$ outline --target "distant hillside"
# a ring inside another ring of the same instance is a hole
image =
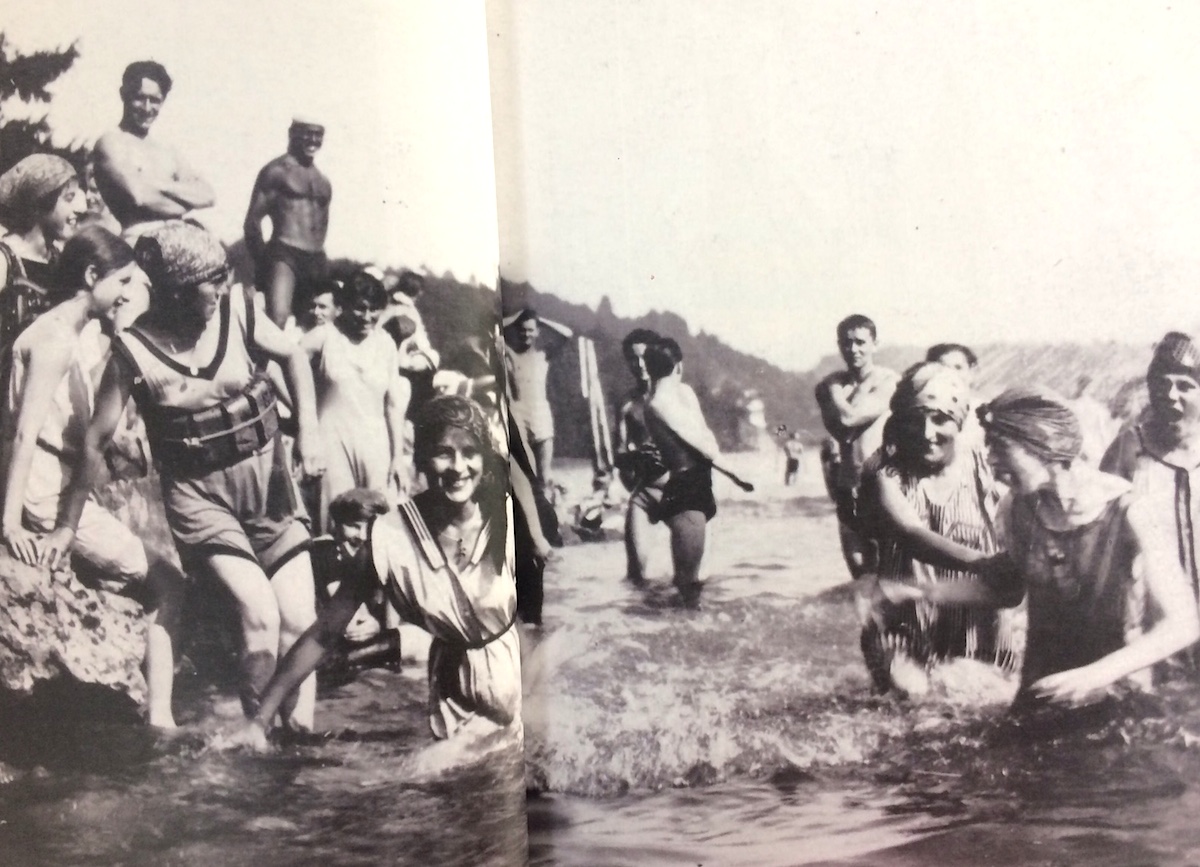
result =
[[[449,273],[439,276],[425,271],[425,290],[418,302],[432,341],[444,358],[450,356],[467,333],[486,334],[501,302],[505,315],[531,305],[539,314],[593,340],[611,421],[633,385],[621,355],[620,341],[632,328],[648,328],[679,341],[685,356],[685,380],[695,389],[710,424],[725,450],[739,448],[739,425],[748,396],[756,394],[764,403],[769,432],[781,425],[804,432],[810,444],[817,442],[824,432],[812,394],[819,379],[843,365],[837,354],[828,354],[809,372],[791,372],[730,347],[714,335],[691,332],[685,319],[675,313],[654,311],[635,318],[616,317],[607,298],[595,309],[540,292],[528,284],[501,280],[502,303],[490,288],[462,283]],[[1152,347],[1110,342],[1067,343],[1059,345],[998,343],[974,347],[980,359],[976,389],[986,398],[1013,384],[1044,384],[1071,398],[1082,392],[1106,405],[1116,417],[1131,417],[1145,402],[1144,374]],[[571,346],[551,364],[549,388],[556,425],[556,453],[580,458],[591,454],[587,404],[581,395],[578,354]],[[900,371],[924,357],[923,347],[887,346],[879,352],[877,362]],[[250,277],[249,263],[240,241],[229,253],[242,279]],[[332,264],[337,271],[352,268],[356,263],[339,259]]]
[[[636,318],[617,317],[606,298],[596,310],[536,290],[527,283],[500,282],[505,314],[531,305],[541,315],[593,340],[611,419],[634,385],[621,356],[621,340],[632,328],[648,328],[679,341],[684,354],[684,378],[696,391],[707,418],[724,449],[737,448],[738,428],[748,391],[756,392],[765,404],[769,430],[782,423],[792,429],[811,401],[811,388],[803,375],[787,372],[763,360],[735,350],[710,334],[691,332],[685,320],[675,313],[654,311]],[[556,421],[556,452],[565,456],[585,456],[591,452],[587,404],[580,393],[580,377],[577,351],[563,352],[551,367],[549,387]]]
[[[713,335],[691,332],[685,320],[675,313],[655,311],[633,319],[615,316],[606,298],[596,310],[539,292],[527,283],[516,284],[501,280],[505,314],[530,305],[545,317],[563,324],[595,341],[600,371],[609,406],[613,412],[633,385],[620,354],[620,339],[635,327],[649,328],[680,341],[685,357],[685,380],[695,388],[710,423],[725,449],[736,449],[738,424],[746,392],[755,390],[765,403],[769,431],[783,424],[790,430],[805,430],[809,442],[816,442],[824,432],[812,394],[819,379],[843,365],[836,353],[825,356],[811,372],[791,372],[734,349]],[[1116,417],[1129,417],[1145,403],[1144,375],[1152,347],[1111,342],[1040,344],[997,343],[974,347],[980,359],[976,389],[986,398],[1014,384],[1045,384],[1071,399],[1082,393],[1105,404]],[[557,451],[564,456],[581,456],[589,454],[588,409],[579,391],[579,369],[575,352],[565,352],[552,367],[550,387],[557,428]],[[898,346],[881,349],[877,362],[901,371],[924,358],[924,348]]]

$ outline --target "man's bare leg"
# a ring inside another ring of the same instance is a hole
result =
[[[276,325],[283,329],[292,313],[296,282],[296,275],[288,264],[279,260],[271,261],[265,302],[268,315]]]
[[[699,577],[702,558],[705,552],[707,520],[703,512],[690,510],[678,514],[668,520],[671,537],[671,549],[674,568],[674,582],[685,604],[691,607],[698,605],[702,584]]]
[[[531,448],[533,453],[534,467],[537,477],[537,481],[545,491],[551,481],[551,464],[553,457],[553,451],[554,437],[548,437],[533,442]]]
[[[646,573],[649,557],[648,548],[650,528],[650,522],[645,508],[631,500],[626,509],[624,543],[627,561],[626,579],[633,584],[639,586],[646,582]]]

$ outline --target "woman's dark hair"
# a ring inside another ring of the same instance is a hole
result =
[[[387,306],[389,299],[386,289],[381,281],[365,271],[361,270],[356,272],[343,282],[330,287],[333,293],[335,304],[343,309],[347,309],[360,301],[364,300],[374,309],[382,309]]]
[[[59,290],[58,294],[64,296],[73,293],[84,286],[86,270],[91,266],[95,269],[97,277],[101,278],[134,262],[134,251],[124,240],[99,225],[91,225],[77,231],[66,243],[56,265],[56,282]]]
[[[962,344],[956,343],[940,343],[929,348],[926,354],[926,362],[940,362],[944,356],[957,352],[962,354],[970,367],[975,368],[978,364],[978,358],[974,351]]]
[[[661,338],[659,334],[653,330],[642,328],[635,328],[628,333],[622,340],[622,351],[624,358],[629,359],[632,355],[632,347],[636,345],[642,345],[648,347],[654,343],[658,342]]]
[[[647,372],[655,382],[671,374],[682,360],[682,350],[674,339],[667,337],[663,337],[648,345],[643,356]]]
[[[338,495],[329,503],[328,512],[331,522],[343,525],[365,521],[381,515],[387,514],[390,510],[386,497],[380,492],[364,488],[355,488]]]

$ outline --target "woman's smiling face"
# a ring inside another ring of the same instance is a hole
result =
[[[425,470],[430,488],[450,503],[464,504],[474,499],[481,481],[484,467],[484,456],[481,446],[471,434],[459,427],[449,426],[443,432],[430,451]]]

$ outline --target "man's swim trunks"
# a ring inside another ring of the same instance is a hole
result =
[[[667,521],[685,511],[697,511],[703,513],[706,520],[711,520],[718,511],[712,489],[711,468],[706,464],[679,471],[673,471],[664,488],[662,498],[648,514],[653,522]]]
[[[328,262],[326,254],[322,251],[307,251],[289,245],[280,241],[272,240],[267,243],[258,265],[256,276],[256,286],[260,292],[268,292],[275,263],[281,263],[288,267],[295,275],[296,287],[293,305],[294,310],[303,310],[312,298],[314,284],[328,276]]]

